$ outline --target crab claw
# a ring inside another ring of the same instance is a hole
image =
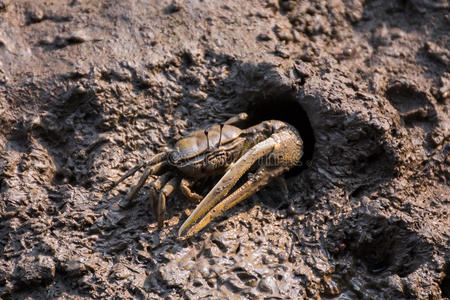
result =
[[[227,120],[224,124],[228,124],[228,125],[237,123],[241,121],[246,120],[248,117],[247,113],[244,113],[244,112],[236,115]]]
[[[181,226],[178,232],[178,237],[181,237],[188,228],[193,225],[187,232],[185,238],[192,236],[203,228],[213,219],[238,203],[256,192],[265,185],[273,178],[283,173],[297,163],[300,159],[302,155],[302,142],[298,135],[290,130],[286,130],[274,134],[270,137],[254,146],[237,161],[230,168]],[[220,201],[224,198],[237,182],[249,169],[253,164],[263,157],[271,153],[281,159],[276,166],[263,165],[259,169],[250,179],[221,202]]]

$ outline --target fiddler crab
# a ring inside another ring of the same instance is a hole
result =
[[[297,130],[291,125],[281,121],[273,120],[264,121],[245,130],[232,125],[244,120],[248,117],[246,113],[240,113],[221,124],[212,126],[204,130],[198,130],[177,141],[172,150],[157,154],[135,166],[112,185],[115,186],[141,169],[145,168],[137,184],[130,189],[125,199],[129,202],[143,186],[151,175],[157,175],[150,185],[152,197],[153,208],[156,215],[159,227],[163,226],[164,216],[166,209],[166,199],[177,187],[186,197],[198,205],[181,226],[178,232],[178,238],[191,237],[201,230],[213,219],[258,191],[272,180],[298,164],[303,154],[303,142]],[[223,174],[223,176],[204,198],[197,193],[191,190],[190,186],[197,180]],[[239,180],[251,168],[256,171],[249,175],[244,183],[229,193]],[[284,184],[286,195],[288,190]]]

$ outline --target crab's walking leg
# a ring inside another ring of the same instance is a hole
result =
[[[158,215],[157,210],[158,205],[159,193],[161,190],[166,184],[170,179],[172,177],[172,173],[171,172],[167,172],[156,178],[158,179],[154,180],[156,181],[151,182],[149,186],[151,190],[152,196],[152,207],[156,216]]]
[[[155,164],[157,164],[165,160],[167,155],[165,152],[155,155],[149,159],[151,160],[141,162],[137,165],[131,169],[126,172],[119,180],[115,181],[109,189],[110,190],[126,179],[134,174],[143,167],[146,166],[151,166]]]
[[[274,138],[270,137],[269,138],[261,142],[254,146],[247,152],[236,162],[231,167],[214,187],[205,197],[202,201],[191,214],[182,225],[178,232],[178,236],[181,236],[186,229],[200,218],[209,210],[214,207],[217,203],[227,195],[229,191],[249,168],[259,159],[272,151],[278,145]]]
[[[191,184],[192,186],[192,181],[189,180],[185,178],[183,178],[180,183],[179,187],[182,193],[191,201],[197,204],[200,203],[203,198],[203,197],[190,189]]]
[[[167,163],[163,161],[163,162],[158,163],[155,165],[151,165],[146,167],[137,185],[136,185],[130,189],[126,196],[126,201],[129,201],[133,199],[138,191],[140,190],[145,183],[149,176],[154,174],[158,172],[161,168],[165,166]]]
[[[113,189],[113,188],[119,184],[127,178],[131,176],[147,164],[146,163],[144,160],[143,162],[141,162],[137,165],[130,169],[118,180],[114,182],[113,183],[110,187],[109,190]]]
[[[287,167],[279,167],[274,169],[270,169],[267,167],[261,167],[250,179],[241,186],[212,209],[197,223],[190,228],[186,233],[186,237],[192,236],[201,230],[215,218],[220,215],[227,210],[231,208],[243,200],[254,194],[267,184],[275,177],[280,175],[288,169]]]
[[[165,217],[166,207],[166,197],[167,197],[174,191],[176,187],[179,183],[179,179],[176,177],[174,177],[166,183],[161,191],[160,190],[157,208],[156,210],[157,212],[158,227],[161,228],[163,225]]]

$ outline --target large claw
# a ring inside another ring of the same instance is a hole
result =
[[[214,187],[205,197],[182,225],[178,232],[179,238],[187,228],[201,218],[206,212],[210,210],[222,199],[227,195],[230,190],[248,169],[261,157],[268,154],[275,146],[275,141],[271,138],[269,138],[264,141],[254,146],[236,162],[231,167]]]
[[[274,134],[270,137],[254,146],[237,161],[231,167],[214,187],[206,196],[182,225],[178,232],[179,238],[193,223],[198,222],[190,228],[186,234],[186,237],[192,236],[203,228],[213,219],[238,203],[256,192],[265,185],[273,178],[280,175],[298,163],[302,155],[302,142],[299,135],[290,130],[286,130]],[[260,167],[255,175],[221,202],[220,201],[227,195],[230,190],[255,162],[266,156],[270,153],[279,160],[276,165],[272,165],[268,161]]]

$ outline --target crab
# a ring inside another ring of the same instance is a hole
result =
[[[303,142],[297,130],[290,124],[276,120],[267,120],[246,129],[241,129],[234,125],[248,118],[247,113],[241,113],[230,118],[224,123],[212,126],[204,130],[198,130],[177,141],[171,150],[157,154],[135,166],[114,183],[112,188],[141,169],[145,168],[137,184],[129,190],[125,199],[130,202],[144,185],[150,176],[155,179],[150,183],[152,204],[158,223],[158,228],[163,226],[166,207],[166,199],[177,187],[189,199],[198,205],[181,226],[178,232],[178,237],[183,238],[191,237],[200,231],[213,219],[258,191],[275,178],[279,178],[285,172],[299,163],[303,153]],[[205,197],[191,190],[191,186],[198,180],[224,174]],[[241,177],[252,170],[244,183],[230,192]],[[288,193],[285,183],[283,192]]]

